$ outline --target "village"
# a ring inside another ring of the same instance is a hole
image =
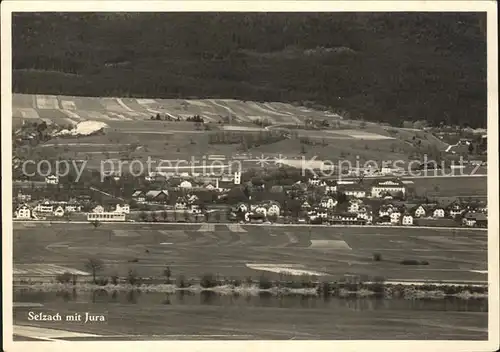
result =
[[[395,177],[343,180],[324,179],[316,176],[296,177],[289,173],[285,182],[274,174],[254,176],[249,172],[237,172],[219,177],[196,178],[185,174],[167,178],[156,174],[145,176],[142,188],[130,190],[118,185],[122,180],[117,175],[98,187],[87,187],[77,190],[67,188],[56,175],[46,176],[45,184],[28,187],[14,187],[13,201],[14,219],[20,221],[32,220],[87,221],[92,223],[121,221],[148,222],[216,222],[308,224],[452,227],[487,227],[487,203],[479,198],[442,197],[437,200],[419,197],[411,191],[412,182]],[[112,194],[101,188],[114,182]]]

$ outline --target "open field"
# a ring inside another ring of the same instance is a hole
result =
[[[40,275],[40,270],[48,270],[45,275],[52,275],[50,263],[85,271],[84,262],[91,257],[101,258],[106,264],[101,275],[126,275],[129,269],[134,269],[141,276],[160,276],[165,265],[170,265],[173,276],[198,277],[207,271],[225,277],[256,278],[265,273],[271,278],[278,278],[277,268],[293,267],[301,272],[307,271],[324,273],[324,278],[337,279],[345,275],[378,276],[393,280],[487,280],[487,275],[482,271],[487,270],[487,231],[431,229],[370,229],[364,228],[286,227],[209,224],[190,225],[103,224],[95,230],[90,224],[38,224],[34,227],[15,222],[14,239],[14,266],[21,264],[36,264],[40,266],[34,276]],[[428,266],[403,266],[398,263],[404,259],[428,260]],[[381,253],[383,260],[379,262],[372,262],[373,253]],[[128,262],[137,258],[137,263]],[[17,268],[26,270],[26,266]]]

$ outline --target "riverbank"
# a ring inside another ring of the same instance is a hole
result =
[[[221,295],[248,295],[252,296],[265,295],[281,296],[286,295],[291,295],[346,298],[347,297],[372,297],[386,299],[398,298],[411,299],[442,299],[454,297],[460,299],[488,299],[488,291],[487,286],[429,284],[409,285],[381,283],[353,283],[325,282],[321,283],[299,282],[262,282],[256,283],[242,283],[236,282],[204,285],[196,284],[175,284],[171,283],[159,284],[133,284],[123,283],[99,285],[92,283],[32,283],[14,284],[14,292],[30,291],[47,292],[69,292],[73,291],[88,292],[96,291],[117,292],[145,292],[166,293],[187,292],[197,294],[204,292],[211,292]]]

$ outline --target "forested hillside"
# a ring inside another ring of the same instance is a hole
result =
[[[337,111],[346,111],[354,118],[388,122],[397,125],[404,120],[428,120],[432,123],[468,124],[474,127],[486,126],[486,37],[484,31],[484,14],[401,13],[397,14],[353,14],[218,13],[68,14],[24,14],[13,16],[13,92],[97,96],[135,96],[173,98],[210,97],[265,101],[279,101],[321,105]]]

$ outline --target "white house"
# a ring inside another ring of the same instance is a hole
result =
[[[415,211],[414,215],[416,218],[425,217],[426,215],[426,209],[421,205],[415,209]]]
[[[436,218],[444,218],[445,216],[445,210],[442,208],[436,208],[433,213],[433,217]]]
[[[46,185],[47,184],[58,184],[59,182],[59,177],[55,175],[50,175],[45,178]]]
[[[461,215],[465,210],[458,204],[453,204],[449,209],[449,213],[450,217],[454,218],[457,216]]]
[[[360,187],[356,187],[354,184],[353,186],[345,188],[343,191],[346,196],[357,198],[365,198],[366,196],[366,191]]]
[[[236,210],[243,213],[247,213],[249,209],[248,205],[244,203],[239,203],[236,208]]]
[[[181,188],[192,188],[192,183],[186,180],[185,180],[181,182],[179,186]]]
[[[337,204],[339,202],[331,197],[325,197],[321,199],[320,206],[324,208],[331,209],[335,207]]]
[[[32,212],[30,208],[26,205],[21,205],[23,206],[19,207],[15,213],[15,218],[18,219],[30,219],[32,216]]]
[[[391,222],[392,224],[396,224],[399,223],[401,217],[401,213],[398,211],[393,211],[390,215]]]
[[[130,212],[130,208],[129,204],[117,204],[116,207],[115,212],[120,213],[129,214]]]
[[[190,207],[190,212],[193,214],[201,214],[202,212],[202,211],[199,206],[195,204],[191,204]]]
[[[319,186],[321,182],[321,180],[316,176],[311,177],[313,178],[308,179],[308,183],[313,186]]]
[[[392,204],[388,204],[390,205],[384,205],[379,208],[379,217],[388,216],[390,216],[394,210],[394,208]]]
[[[216,189],[216,188],[213,184],[209,183],[205,185],[205,189],[206,189],[210,191],[212,191]]]
[[[175,209],[183,210],[186,209],[188,204],[185,198],[181,197],[178,197],[174,206]]]
[[[372,215],[371,210],[367,209],[367,207],[365,206],[361,206],[358,211],[358,219],[362,219],[366,221],[367,224],[371,224],[373,220],[373,216]]]
[[[324,219],[328,218],[328,210],[323,208],[322,209],[318,209],[316,213],[317,217]]]
[[[332,181],[329,180],[325,181],[325,192],[328,193],[333,193],[337,192],[337,181]]]
[[[262,206],[263,205],[260,205],[256,206],[253,210],[253,212],[256,214],[261,214],[265,216],[267,215],[267,211],[266,207]]]
[[[54,206],[48,201],[44,201],[46,202],[40,203],[36,206],[34,210],[37,212],[44,213],[52,213],[54,209]]]
[[[476,223],[476,218],[474,213],[467,213],[462,220],[463,225],[471,227],[474,227]]]
[[[413,225],[413,216],[412,216],[409,214],[404,214],[402,218],[402,225],[408,225],[406,226]]]
[[[347,211],[349,213],[358,213],[359,209],[360,209],[361,203],[359,201],[353,200],[351,201],[350,202]]]
[[[53,213],[55,217],[56,216],[60,217],[64,216],[65,212],[62,206],[58,206],[54,211]]]
[[[280,207],[276,204],[272,204],[268,207],[267,212],[267,214],[271,216],[279,216],[280,214]]]
[[[406,190],[405,185],[401,181],[397,180],[389,180],[385,181],[380,181],[374,184],[371,189],[371,193],[372,197],[376,198],[380,198],[387,193],[394,195],[400,192],[404,195]]]
[[[104,213],[104,207],[100,205],[96,206],[92,211],[94,213]]]
[[[304,201],[301,206],[302,209],[307,209],[311,208],[311,205],[308,203],[310,202]]]
[[[64,211],[67,213],[80,212],[82,208],[80,205],[76,204],[68,204],[67,206],[66,204]]]

